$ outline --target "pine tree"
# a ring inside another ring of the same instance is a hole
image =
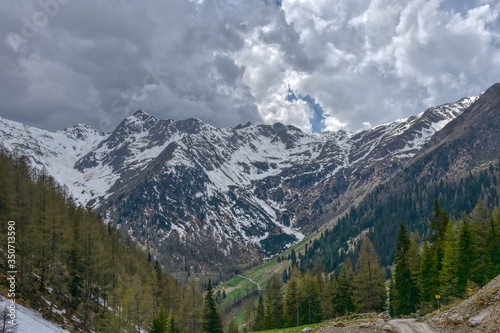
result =
[[[273,315],[272,313],[270,301],[269,299],[266,299],[265,312],[264,310],[263,322],[262,324],[263,330],[269,330],[275,328],[276,328]]]
[[[433,210],[429,226],[431,230],[431,235],[429,239],[434,244],[438,242],[443,239],[445,234],[447,225],[449,221],[448,215],[444,209],[442,210],[438,202],[438,198],[435,198]]]
[[[432,301],[434,297],[437,292],[437,284],[436,279],[440,278],[439,277],[439,273],[436,269],[435,259],[435,254],[432,247],[425,243],[421,262],[420,279],[420,288],[421,294],[420,294],[422,302],[428,303]]]
[[[470,227],[469,221],[467,217],[462,217],[461,230],[459,237],[459,252],[457,268],[457,280],[456,293],[458,296],[462,296],[466,289],[468,280],[471,278],[472,272],[475,268],[476,262],[476,249],[472,235],[472,231]]]
[[[298,284],[300,279],[299,272],[299,268],[295,267],[292,272],[286,293],[285,301],[285,305],[284,316],[285,327],[292,327],[300,325],[300,309],[299,288]]]
[[[258,303],[256,311],[256,317],[255,315],[253,330],[256,331],[260,331],[264,329],[264,326],[263,326],[265,310],[263,297],[264,296],[260,295],[258,301]]]
[[[294,268],[297,264],[297,258],[296,253],[294,247],[291,251],[291,267]]]
[[[271,328],[279,328],[283,325],[282,321],[284,309],[284,304],[282,288],[283,288],[283,284],[279,276],[275,272],[271,277],[266,288],[266,297],[269,304],[273,323]]]
[[[444,242],[446,230],[449,223],[449,217],[445,210],[442,210],[439,205],[437,198],[435,200],[434,209],[430,223],[431,234],[429,238],[430,244],[425,245],[421,264],[420,277],[420,283],[421,299],[424,303],[433,304],[434,297],[439,293],[440,287],[440,283],[439,276],[442,269],[442,265],[444,256]]]
[[[471,280],[478,285],[483,285],[486,283],[487,267],[487,245],[485,241],[487,238],[487,231],[491,218],[491,214],[484,202],[480,199],[471,213],[471,226],[472,236],[474,240],[475,250],[476,255],[474,267],[472,271]]]
[[[337,290],[336,297],[337,311],[340,316],[346,315],[353,312],[355,308],[352,300],[352,296],[353,292],[352,283],[354,276],[352,265],[350,259],[347,259],[342,265],[340,273],[338,277]]]
[[[81,291],[83,288],[83,279],[82,274],[84,273],[84,269],[81,260],[81,251],[79,247],[76,242],[73,242],[70,249],[68,256],[69,262],[69,268],[68,266],[70,276],[69,279],[69,289],[71,305],[75,310],[78,307],[81,301]]]
[[[490,280],[497,276],[500,272],[500,208],[498,205],[493,211],[490,221],[487,233],[487,249],[488,264],[487,271],[487,279]]]
[[[160,311],[153,321],[152,327],[149,331],[149,333],[166,333],[168,329],[167,322],[168,324],[168,319],[165,313],[163,306],[160,309]]]
[[[222,321],[216,306],[211,280],[209,279],[207,286],[207,289],[205,297],[203,315],[203,319],[202,328],[203,332],[208,333],[223,333]]]
[[[408,255],[408,263],[411,275],[412,286],[411,291],[411,299],[413,304],[415,304],[415,310],[420,301],[420,288],[419,284],[420,264],[421,260],[419,252],[419,246],[417,242],[412,238],[410,247]]]
[[[439,292],[442,301],[446,303],[451,301],[456,297],[457,275],[458,249],[457,235],[453,224],[449,223],[446,231],[444,243],[444,256],[442,265],[442,269],[440,273],[439,280],[440,287]]]
[[[411,251],[412,246],[410,238],[406,228],[403,222],[401,222],[399,228],[396,245],[395,262],[395,270],[393,282],[394,284],[394,297],[393,301],[394,305],[394,313],[398,315],[405,315],[414,312],[418,301],[418,292],[416,284],[416,279],[412,276],[411,265]]]
[[[300,298],[300,302],[301,324],[311,324],[320,322],[323,318],[322,315],[321,302],[319,292],[315,281],[308,271],[303,278],[301,282]]]
[[[371,241],[368,237],[365,237],[361,246],[358,259],[356,262],[356,270],[357,272],[353,282],[354,301],[358,312],[379,311],[383,310],[385,303],[385,280],[379,265],[379,259]]]
[[[172,314],[168,322],[168,333],[180,333],[179,329],[178,329],[176,321],[174,315]]]

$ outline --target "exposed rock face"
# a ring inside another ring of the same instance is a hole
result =
[[[216,128],[197,119],[188,119],[183,121],[161,120],[140,111],[127,118],[110,134],[99,133],[83,125],[57,132],[44,131],[1,119],[0,134],[2,144],[7,150],[21,149],[35,167],[44,167],[60,182],[66,185],[79,203],[90,205],[100,213],[106,221],[118,226],[156,255],[164,266],[174,271],[199,271],[201,262],[219,271],[232,270],[238,265],[247,265],[260,255],[267,256],[279,253],[346,209],[358,198],[399,170],[425,147],[426,152],[441,146],[460,134],[474,147],[474,141],[450,124],[457,118],[468,128],[482,120],[472,113],[481,113],[484,107],[495,108],[498,85],[481,96],[477,96],[429,109],[419,115],[356,133],[345,132],[305,133],[294,127],[281,124],[255,126],[251,123],[233,128]],[[483,142],[490,142],[494,150],[500,140],[484,134]],[[475,130],[486,131],[487,122],[482,121]],[[432,137],[448,124],[445,134]]]
[[[429,320],[433,327],[440,332],[473,332],[477,331],[484,332],[496,332],[500,326],[500,274],[475,294],[455,307],[450,309],[443,313],[439,313]]]

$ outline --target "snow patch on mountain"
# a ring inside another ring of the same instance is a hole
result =
[[[79,204],[91,204],[96,210],[106,204],[102,215],[108,223],[123,224],[123,228],[140,241],[145,229],[155,227],[156,238],[163,240],[175,235],[183,243],[200,231],[210,232],[221,244],[237,241],[242,245],[254,244],[258,246],[269,237],[282,235],[285,242],[290,238],[300,241],[305,237],[301,228],[309,216],[321,210],[324,202],[333,202],[328,195],[337,194],[349,186],[349,177],[358,182],[380,161],[382,168],[406,161],[417,153],[434,135],[478,99],[480,95],[431,108],[418,115],[355,133],[343,131],[316,133],[305,133],[294,127],[281,124],[267,125],[249,124],[232,128],[216,128],[194,118],[178,121],[157,119],[141,110],[128,117],[110,134],[100,133],[85,125],[77,125],[64,131],[48,132],[0,118],[0,143],[9,151],[18,151],[27,156],[30,164],[40,169],[44,168],[60,183],[66,185]],[[145,201],[138,205],[127,205],[125,198],[132,191],[137,191],[136,199]],[[124,217],[120,215],[122,209],[137,209]],[[303,219],[297,215],[300,207]],[[228,251],[230,245],[225,245],[224,251]],[[323,199],[323,191],[329,191]],[[150,239],[141,239],[145,244]]]

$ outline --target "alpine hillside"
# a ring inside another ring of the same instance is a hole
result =
[[[85,125],[80,125],[60,131],[50,132],[0,118],[0,142],[5,150],[25,155],[32,166],[45,169],[59,182],[65,185],[78,203],[92,207],[109,223],[115,225],[140,243],[168,269],[178,272],[200,273],[209,269],[213,272],[222,273],[236,270],[283,251],[323,224],[343,212],[370,190],[402,169],[407,162],[419,156],[420,151],[435,149],[436,144],[446,142],[436,136],[466,135],[457,126],[469,128],[474,121],[462,115],[467,108],[489,103],[478,95],[444,105],[433,107],[415,116],[354,133],[344,131],[315,133],[304,133],[298,128],[277,123],[273,125],[239,125],[233,128],[216,128],[195,118],[179,121],[158,119],[141,110],[128,117],[111,133],[101,133]],[[452,121],[460,125],[446,127],[446,133],[441,130]]]

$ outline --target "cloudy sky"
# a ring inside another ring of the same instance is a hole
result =
[[[182,119],[195,117],[219,127],[233,126],[250,121],[257,124],[280,122],[297,126],[306,131],[336,130],[342,128],[352,131],[420,113],[427,107],[452,101],[481,92],[500,79],[500,2],[495,0],[151,0],[1,0],[0,8],[0,116],[50,130],[61,129],[81,122],[103,131],[110,131],[125,117],[140,109],[160,118]]]

